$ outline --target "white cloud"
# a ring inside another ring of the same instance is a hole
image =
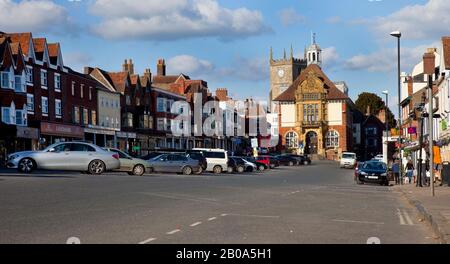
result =
[[[333,68],[338,65],[338,63],[340,59],[340,57],[337,51],[336,47],[332,46],[331,47],[325,48],[324,48],[322,52],[322,56],[323,66],[327,68]]]
[[[146,0],[127,1],[123,0],[96,0],[90,9],[93,14],[102,18],[101,22],[93,27],[93,31],[100,36],[107,39],[142,39],[159,41],[160,40],[172,40],[199,37],[216,37],[223,40],[228,40],[262,34],[270,30],[263,24],[263,17],[260,11],[244,8],[230,9],[220,6],[217,0],[178,0],[170,1],[154,0],[150,1]]]
[[[345,61],[344,68],[350,70],[366,70],[370,72],[388,72],[396,69],[397,65],[397,48],[385,48],[366,55],[356,55]],[[428,47],[429,48],[433,47],[438,48],[440,44],[436,42],[429,45],[421,45],[414,47],[403,47],[401,51],[401,59],[402,71],[410,72],[414,66],[422,60],[422,57]]]
[[[69,18],[65,8],[48,0],[38,0],[22,1],[18,2],[10,0],[0,0],[0,30],[8,32],[22,32],[24,31],[29,32],[31,31],[35,33],[52,32],[61,32],[66,31],[69,27],[73,26]]]
[[[199,59],[195,57],[188,55],[180,55],[169,59],[167,62],[167,69],[170,74],[178,74],[183,73],[189,75],[200,75],[210,73],[214,69],[214,65],[210,62],[206,60]]]
[[[303,23],[306,21],[306,17],[299,14],[298,14],[294,8],[285,8],[287,9],[283,9],[277,13],[280,19],[282,24],[285,26],[293,25],[294,24]]]
[[[383,36],[388,36],[389,33],[395,30],[401,30],[405,38],[412,39],[437,39],[444,35],[448,35],[450,26],[450,6],[448,0],[430,0],[425,4],[409,5],[385,17],[378,18],[373,22],[372,26],[377,33]]]
[[[239,56],[233,59],[230,63],[232,67],[225,66],[223,67],[218,67],[213,63],[207,60],[198,58],[190,55],[178,55],[167,60],[167,70],[169,74],[177,74],[184,73],[195,79],[200,78],[211,80],[230,81],[230,80],[251,81],[263,81],[268,79],[269,75],[268,59],[256,58],[246,58]]]
[[[327,23],[334,24],[340,23],[342,20],[343,19],[339,16],[332,16],[334,17],[329,17],[326,21]]]
[[[93,60],[93,58],[89,55],[85,53],[76,51],[77,52],[70,52],[63,54],[64,62],[64,64],[70,67],[75,70],[82,72],[84,67],[89,65]]]

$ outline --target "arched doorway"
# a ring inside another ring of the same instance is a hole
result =
[[[311,131],[307,133],[306,136],[305,154],[318,154],[318,137],[316,132],[312,131]]]

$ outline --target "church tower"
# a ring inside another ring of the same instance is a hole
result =
[[[294,58],[294,52],[292,46],[291,47],[289,57],[287,55],[285,49],[283,54],[283,58],[279,59],[274,59],[272,47],[270,50],[270,100],[269,104],[282,93],[289,88],[289,87],[300,74],[302,70],[306,68],[307,62],[303,59]]]
[[[307,61],[307,65],[315,64],[319,66],[321,66],[322,62],[322,51],[320,47],[316,42],[316,35],[314,32],[311,37],[311,45],[307,48],[305,52],[305,56]]]

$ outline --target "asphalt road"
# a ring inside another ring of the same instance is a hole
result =
[[[203,244],[222,243],[294,244],[301,243],[348,243],[365,244],[370,237],[376,237],[383,243],[436,243],[429,227],[419,220],[414,211],[401,197],[389,187],[374,185],[356,185],[353,181],[353,171],[341,169],[334,162],[319,162],[310,166],[290,168],[284,167],[267,172],[236,175],[215,175],[209,174],[190,176],[163,174],[146,175],[142,177],[130,176],[125,173],[111,173],[99,176],[84,175],[77,173],[37,172],[31,175],[22,175],[12,171],[0,171],[0,243],[41,243],[62,244],[72,237],[76,237],[83,243],[149,243],[169,244],[174,243]]]

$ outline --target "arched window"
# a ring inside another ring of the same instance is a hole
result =
[[[325,138],[326,144],[326,148],[330,148],[339,147],[339,135],[337,131],[333,130],[329,131],[328,131]]]
[[[289,148],[297,148],[298,146],[298,135],[294,132],[290,132],[286,134],[286,146]]]
[[[316,59],[316,53],[313,53],[313,60],[315,63]]]

